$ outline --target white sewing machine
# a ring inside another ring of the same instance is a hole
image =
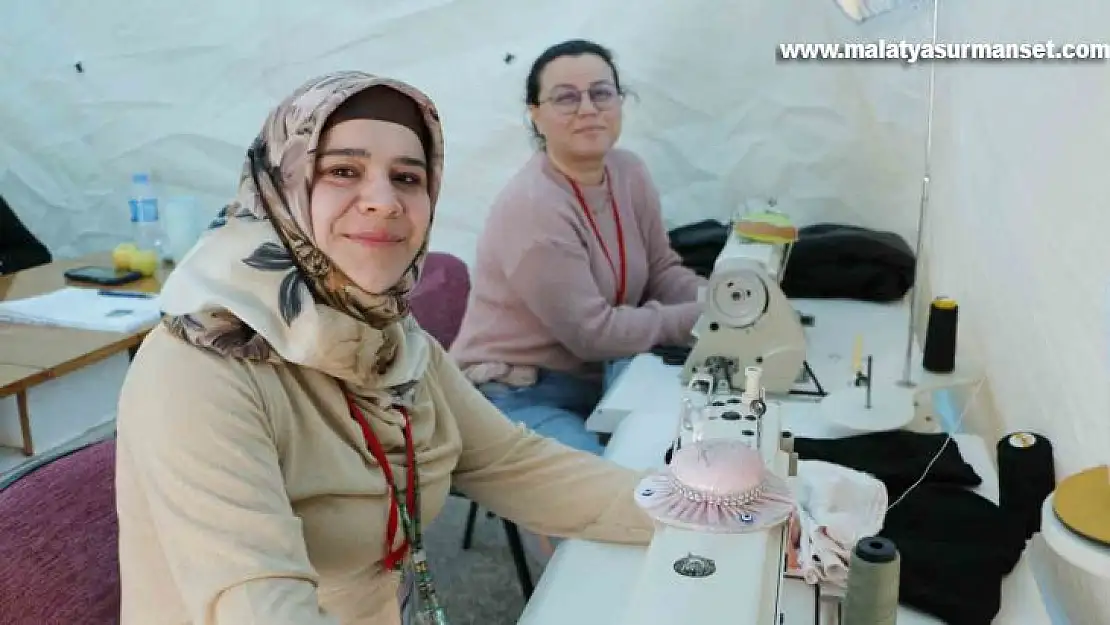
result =
[[[751,241],[741,236],[730,226],[730,235],[717,258],[707,288],[700,298],[705,309],[693,331],[696,342],[686,359],[680,374],[681,385],[688,385],[707,371],[727,369],[730,388],[744,390],[744,370],[753,365],[762,370],[762,385],[771,396],[788,394],[805,371],[806,341],[800,317],[782,292],[779,283],[787,259],[784,246]],[[586,422],[587,430],[611,434],[625,416],[637,409],[648,409],[658,402],[658,397],[643,393],[633,385],[618,385],[603,397]],[[623,375],[641,380],[669,374],[669,366],[653,355],[640,355],[633,359]]]
[[[657,528],[620,625],[672,625],[676,623],[734,623],[738,625],[781,625],[787,534],[786,523],[769,530],[734,534],[698,532],[665,525]],[[767,468],[785,479],[796,467],[791,434],[782,430],[779,404],[767,403],[758,366],[744,370],[744,392],[737,392],[731,382],[731,370],[711,365],[696,372],[687,387],[675,445],[689,445],[698,440],[739,437],[761,452]]]
[[[710,366],[727,368],[731,388],[743,389],[745,369],[753,365],[761,368],[763,385],[769,395],[787,394],[803,374],[806,350],[804,330],[799,316],[782,292],[779,283],[786,259],[783,246],[747,240],[730,227],[730,236],[716,260],[703,300],[704,311],[694,330],[696,342],[685,363],[682,373],[682,384],[688,384],[694,375]]]

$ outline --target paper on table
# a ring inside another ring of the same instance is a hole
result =
[[[0,322],[63,327],[87,330],[128,333],[157,322],[161,315],[160,303],[157,297],[114,297],[101,295],[94,289],[67,287],[50,293],[29,298],[0,302]]]

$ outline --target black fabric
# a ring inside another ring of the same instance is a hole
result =
[[[915,260],[911,247],[897,234],[841,224],[816,224],[799,229],[799,239],[792,248],[782,283],[783,292],[790,298],[838,298],[880,302],[896,301],[904,296],[914,284]],[[683,264],[702,276],[708,277],[716,259],[728,238],[728,225],[709,219],[675,228],[668,233],[671,245],[683,260]]]
[[[911,491],[888,513],[881,535],[893,541],[900,551],[902,558],[899,592],[900,603],[937,617],[949,625],[990,625],[1000,610],[1002,597],[1002,581],[1018,563],[1025,546],[1022,525],[992,502],[964,488],[949,485],[924,483]]]
[[[799,238],[792,249],[782,284],[783,292],[790,298],[838,298],[877,302],[889,302],[901,299],[914,285],[916,262],[912,248],[897,234],[842,224],[816,224],[799,229]]]
[[[980,485],[981,479],[960,454],[956,442],[950,442],[919,485],[907,491],[924,474],[925,468],[948,436],[897,432],[885,432],[838,439],[796,439],[794,449],[802,460],[821,460],[872,474],[886,485],[891,505],[880,535],[893,541],[901,554],[900,603],[932,616],[950,625],[989,625],[1000,610],[1002,580],[1018,563],[1025,546],[1022,523],[993,503],[966,488]]]
[[[13,273],[49,263],[52,259],[50,252],[25,226],[5,200],[0,196],[0,275]]]
[[[955,441],[945,444],[948,437],[944,434],[924,434],[902,431],[891,431],[859,435],[837,439],[818,439],[796,438],[795,450],[801,459],[820,460],[859,470],[874,476],[886,485],[892,501],[925,473],[926,467],[943,446],[945,448],[928,472],[927,483],[974,487],[981,484],[981,478],[963,458]]]
[[[716,259],[728,239],[728,226],[717,221],[709,219],[672,229],[669,233],[669,238],[671,246],[682,259],[685,266],[691,269],[700,276],[708,277],[711,272]]]

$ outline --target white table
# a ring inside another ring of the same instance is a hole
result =
[[[1091,574],[1104,579],[1110,579],[1110,548],[1101,545],[1077,535],[1063,524],[1056,515],[1054,508],[1055,492],[1046,498],[1041,507],[1041,532],[1048,546],[1058,555],[1075,566]]]
[[[566,541],[555,552],[517,625],[616,625],[636,581],[636,575],[647,548],[582,541]],[[809,338],[811,363],[823,385],[849,384],[852,349],[857,333],[865,333],[865,353],[874,350],[890,355],[898,351],[897,344],[904,346],[903,307],[869,305],[856,302],[818,302],[796,303],[798,309],[817,315],[817,326]],[[635,381],[638,398],[636,407],[616,428],[604,455],[618,464],[640,470],[663,466],[663,455],[677,427],[678,379],[678,367],[651,366],[642,369],[653,378],[650,383]],[[995,622],[1000,625],[1048,625],[1050,621],[1027,557],[1023,558],[1003,584],[1003,605]],[[817,403],[801,401],[784,404],[784,426],[797,436],[815,438],[834,438],[849,434],[818,419]],[[979,438],[967,434],[954,437],[965,460],[971,465],[984,481],[975,491],[994,502],[998,502],[998,479],[987,445]],[[788,625],[797,622],[788,613],[800,611],[797,601],[813,596],[799,580],[788,580],[787,601]],[[938,620],[908,608],[899,608],[898,625],[942,625]],[[896,377],[901,374],[901,360],[888,357],[885,362],[877,358],[875,372]],[[619,387],[630,376],[622,376],[613,393],[627,395]]]
[[[790,301],[797,311],[815,316],[814,327],[806,328],[807,360],[815,376],[827,393],[854,386],[853,355],[857,338],[862,337],[862,357],[872,356],[872,386],[875,393],[882,393],[883,389],[894,388],[903,375],[908,317],[908,304],[875,304],[844,300],[824,300],[796,299]],[[608,433],[613,431],[620,417],[602,417],[601,412],[608,408],[619,414],[641,409],[650,410],[659,405],[679,405],[681,386],[676,384],[646,394],[629,385],[614,384],[586,424],[591,431]],[[973,385],[980,379],[979,375],[960,366],[951,374],[939,376],[924,371],[920,365],[922,353],[915,341],[911,363],[911,375],[917,384],[922,413],[929,412],[930,391]],[[646,359],[643,355],[632,362],[626,372],[639,371],[641,376],[659,376],[668,369],[659,359]],[[816,390],[811,384],[797,388]],[[808,401],[799,396],[797,401]]]

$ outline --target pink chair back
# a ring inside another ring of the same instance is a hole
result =
[[[412,312],[420,326],[440,342],[445,349],[449,349],[458,334],[466,309],[471,287],[468,269],[464,262],[456,256],[441,252],[430,252],[426,259],[420,281],[410,297]]]
[[[120,600],[114,479],[115,441],[111,439],[98,442],[58,458],[21,477],[0,492],[0,625],[116,625],[119,621]]]

